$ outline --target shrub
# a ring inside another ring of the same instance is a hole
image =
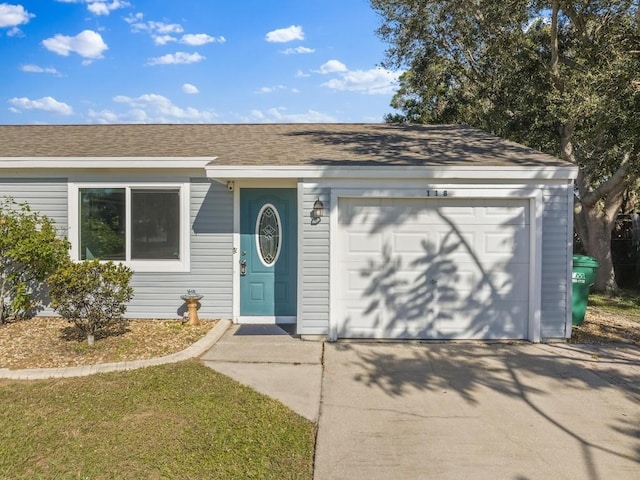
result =
[[[30,209],[29,204],[17,202],[11,198],[5,197],[0,202],[0,324],[10,321],[20,319],[42,307],[45,296],[45,286],[44,282],[51,273],[68,261],[68,252],[69,244],[65,239],[58,237],[53,220]]]
[[[51,305],[62,317],[73,323],[87,337],[87,341],[90,346],[94,344],[96,333],[105,328],[124,321],[123,316],[127,308],[126,303],[130,301],[133,296],[133,289],[129,285],[133,271],[124,265],[111,262],[102,263],[97,259],[75,263],[71,263],[60,269],[49,278],[49,292],[52,299]]]

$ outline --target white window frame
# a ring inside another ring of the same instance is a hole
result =
[[[80,218],[79,193],[80,189],[98,189],[119,188],[125,190],[126,223],[125,227],[126,257],[124,261],[114,261],[128,266],[136,272],[190,272],[190,183],[152,183],[100,182],[84,182],[82,183],[69,183],[68,194],[69,234],[68,238],[71,244],[70,254],[73,261],[80,261],[79,246]],[[178,189],[180,198],[180,260],[131,260],[131,190],[137,188],[151,190]]]

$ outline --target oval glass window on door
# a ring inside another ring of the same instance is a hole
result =
[[[265,204],[260,210],[257,217],[256,226],[256,245],[259,257],[262,263],[266,266],[273,266],[277,260],[281,250],[282,244],[282,228],[279,214],[276,208],[271,204]]]

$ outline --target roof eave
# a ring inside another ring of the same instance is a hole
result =
[[[133,169],[204,169],[206,165],[218,157],[0,157],[0,170],[7,169],[54,169],[58,170],[67,169],[124,169],[128,170]]]
[[[299,178],[316,179],[405,179],[428,178],[457,179],[532,180],[536,179],[547,180],[574,180],[577,176],[578,168],[572,165],[564,166],[410,166],[400,166],[396,165],[382,166],[351,166],[347,165],[335,166],[233,166],[213,165],[209,164],[205,168],[207,178],[222,182],[234,180]]]

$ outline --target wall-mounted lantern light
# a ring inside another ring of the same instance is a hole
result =
[[[324,215],[324,205],[322,201],[318,198],[314,203],[313,206],[313,210],[312,215],[314,220],[319,221]]]

